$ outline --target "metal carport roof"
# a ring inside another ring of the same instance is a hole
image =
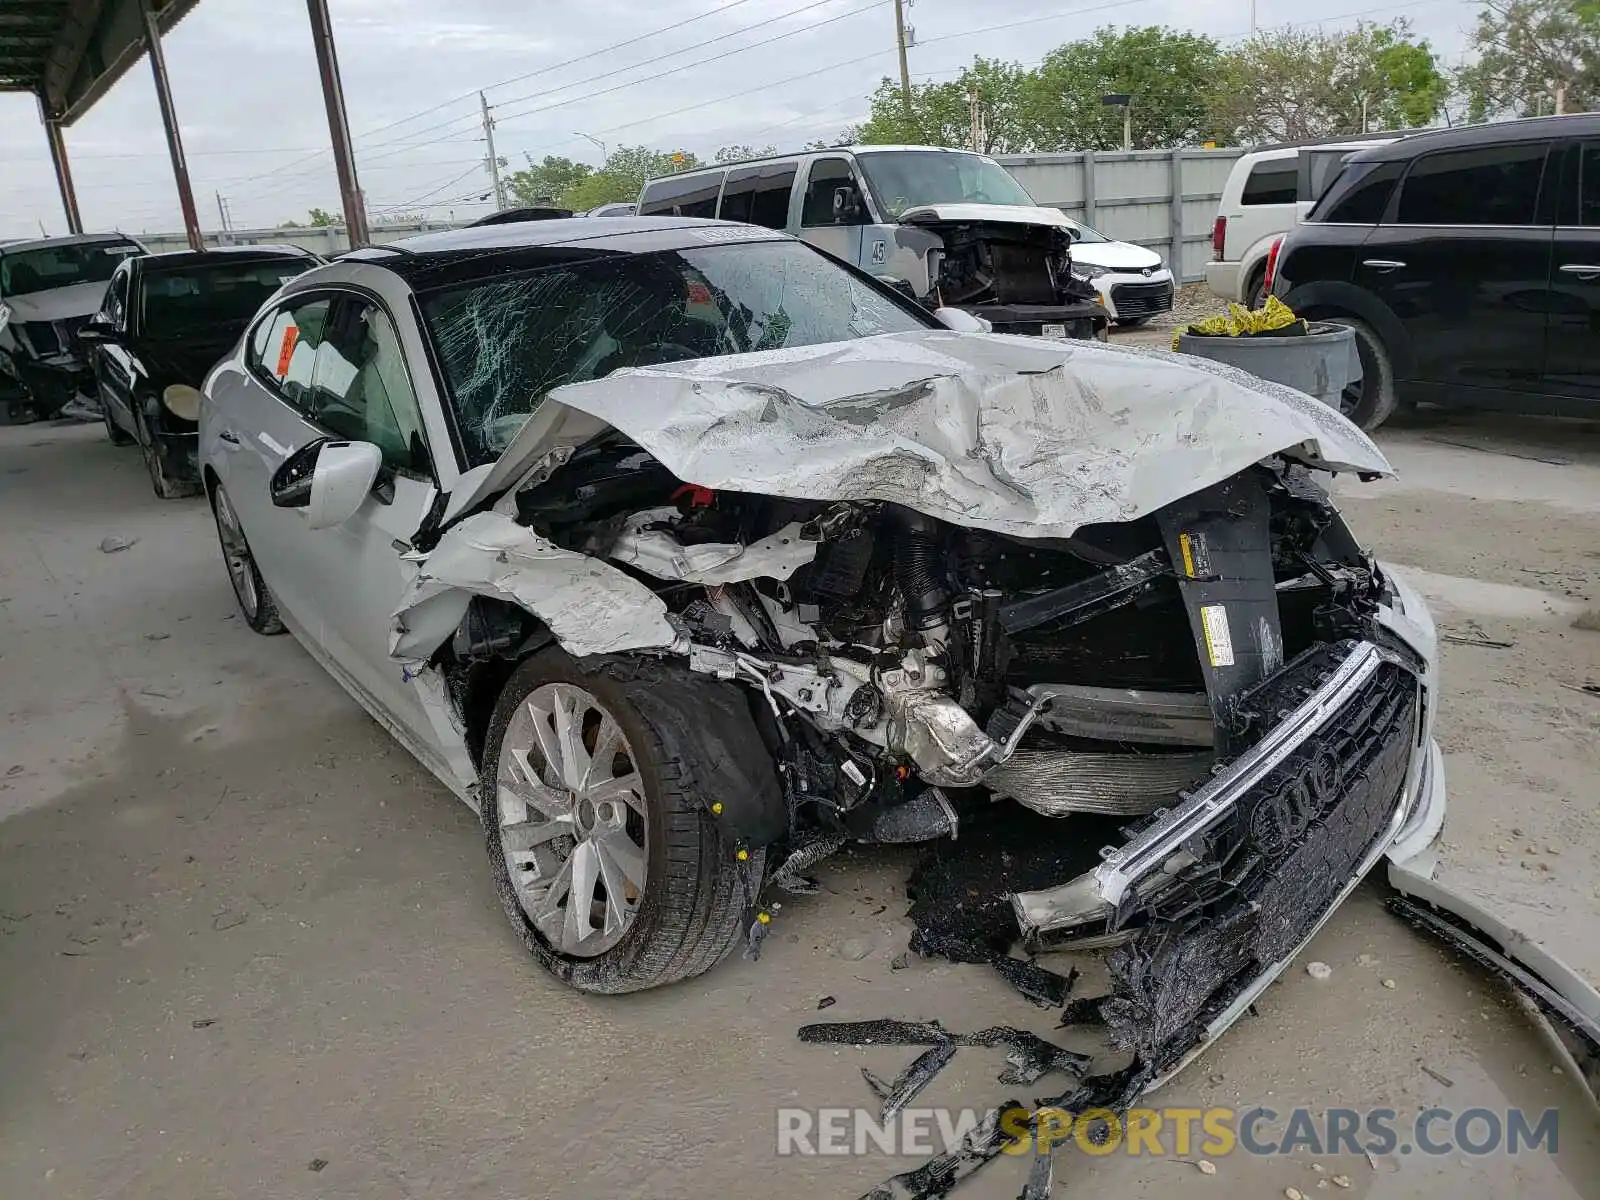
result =
[[[146,51],[144,0],[0,0],[0,90],[35,92],[50,118],[68,126],[84,114]],[[150,6],[164,35],[198,4],[199,0],[150,0]]]

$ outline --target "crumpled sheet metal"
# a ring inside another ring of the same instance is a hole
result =
[[[408,649],[408,615],[451,591],[495,597],[516,603],[542,620],[566,651],[578,656],[673,647],[680,637],[668,621],[666,606],[647,586],[599,560],[559,547],[508,517],[492,511],[471,515],[447,531],[431,552],[417,557],[418,573],[401,598],[390,640],[390,654]],[[416,657],[427,657],[432,645]]]
[[[1389,464],[1365,433],[1312,397],[1218,364],[1172,354],[1016,337],[929,331],[619,371],[603,379],[556,388],[549,399],[604,420],[628,436],[684,481],[715,489],[821,501],[874,499],[898,503],[958,525],[1033,538],[1067,536],[1084,524],[1133,520],[1277,453],[1318,468],[1390,474]]]

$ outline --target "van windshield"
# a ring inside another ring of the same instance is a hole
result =
[[[7,253],[0,252],[0,296],[16,296],[82,284],[108,282],[122,259],[144,253],[138,245],[126,239],[109,239],[104,241],[61,243]]]
[[[1034,202],[1022,186],[997,163],[980,155],[962,152],[912,151],[859,152],[856,160],[888,216],[898,218],[908,209],[931,204],[971,203],[1032,206]]]

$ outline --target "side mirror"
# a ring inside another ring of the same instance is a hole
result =
[[[902,295],[911,301],[921,303],[912,284],[907,280],[895,277],[881,276],[879,281]]]
[[[82,345],[86,346],[111,342],[117,340],[117,333],[114,327],[108,322],[97,320],[90,320],[80,327],[76,335],[78,342]]]
[[[853,221],[859,213],[860,207],[859,194],[854,186],[842,186],[834,189],[832,201],[833,216],[836,221]]]
[[[973,333],[987,333],[992,332],[993,327],[991,322],[958,308],[942,307],[934,311],[933,317],[946,328],[956,332]]]
[[[307,525],[314,530],[342,524],[355,514],[373,490],[382,466],[382,453],[376,445],[364,442],[319,440],[294,453],[275,473],[269,486],[272,503],[278,507],[303,509]]]

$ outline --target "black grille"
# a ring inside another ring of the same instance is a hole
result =
[[[1170,282],[1152,282],[1148,283],[1126,283],[1113,286],[1111,290],[1111,299],[1119,317],[1136,317],[1151,316],[1168,311],[1173,307],[1174,285]]]
[[[1145,926],[1112,956],[1113,996],[1102,1009],[1118,1043],[1165,1070],[1193,1044],[1200,1030],[1265,969],[1297,946],[1334,902],[1393,818],[1412,753],[1419,700],[1416,679],[1395,664],[1384,663],[1322,729],[1262,780],[1207,837],[1207,852],[1179,886],[1152,903]],[[1311,652],[1257,690],[1261,708],[1275,720],[1290,697],[1305,692],[1326,672],[1332,648]]]

